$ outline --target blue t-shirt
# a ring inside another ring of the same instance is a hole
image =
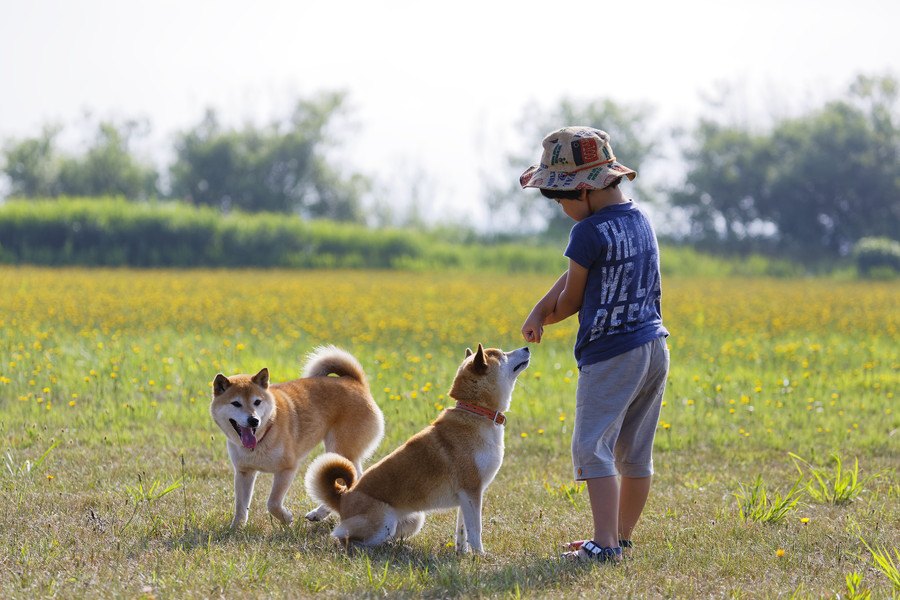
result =
[[[583,301],[579,313],[579,327],[574,352],[579,367],[607,360],[669,333],[662,324],[660,301],[661,295],[659,264],[659,252],[655,234],[647,217],[632,201],[626,203],[606,207],[574,225],[565,254],[569,258],[588,270]]]

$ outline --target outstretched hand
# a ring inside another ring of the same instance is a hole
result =
[[[540,343],[543,335],[543,326],[545,323],[550,324],[556,321],[547,320],[552,317],[560,295],[565,287],[568,275],[568,271],[562,274],[551,288],[544,296],[534,307],[521,328],[521,332],[526,342],[531,343]]]

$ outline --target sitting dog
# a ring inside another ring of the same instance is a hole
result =
[[[370,468],[360,477],[358,468],[344,457],[331,453],[322,454],[310,466],[304,479],[309,495],[340,515],[340,522],[331,534],[342,542],[373,546],[395,537],[411,537],[421,529],[427,511],[458,507],[456,531],[456,547],[459,552],[473,551],[482,555],[482,505],[484,493],[501,466],[504,449],[504,411],[508,409],[516,378],[529,364],[530,354],[526,347],[508,353],[497,349],[484,349],[480,343],[475,353],[468,349],[449,393],[457,405],[443,411],[434,422]]]
[[[264,368],[254,376],[217,374],[213,382],[213,398],[209,409],[215,422],[226,435],[228,453],[234,469],[235,509],[231,527],[236,528],[246,523],[257,473],[263,471],[275,474],[267,505],[269,512],[286,526],[292,523],[293,515],[283,504],[283,499],[303,460],[316,445],[323,441],[326,450],[345,457],[359,473],[362,469],[362,461],[370,456],[381,440],[384,428],[383,415],[373,399],[362,366],[352,355],[333,346],[325,346],[310,354],[301,379],[270,385],[268,370]],[[328,515],[328,507],[320,506],[306,516],[311,519],[321,519]]]

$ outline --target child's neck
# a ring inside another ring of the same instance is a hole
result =
[[[621,190],[617,188],[604,188],[606,189],[592,190],[588,193],[588,201],[591,214],[610,206],[627,203],[629,201],[624,196]]]

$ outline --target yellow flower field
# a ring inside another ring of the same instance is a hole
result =
[[[264,515],[265,482],[260,484],[247,533],[228,535],[231,478],[222,436],[207,414],[211,381],[216,373],[255,372],[265,365],[276,382],[298,376],[306,353],[321,344],[334,343],[359,356],[387,420],[387,433],[376,457],[388,452],[453,402],[445,395],[466,348],[480,343],[510,349],[524,345],[518,329],[533,304],[553,282],[553,276],[379,272],[66,270],[0,267],[0,439],[4,456],[0,485],[6,507],[0,526],[2,597],[82,596],[92,580],[102,595],[181,597],[221,595],[292,596],[319,590],[339,595],[395,593],[433,596],[585,593],[694,596],[727,595],[765,576],[761,596],[798,592],[819,598],[845,589],[845,575],[858,570],[866,587],[889,594],[890,585],[860,541],[897,548],[900,506],[900,419],[896,395],[900,374],[900,284],[817,280],[672,279],[663,281],[663,310],[673,367],[655,445],[656,482],[642,527],[644,557],[604,577],[552,561],[560,542],[589,534],[586,495],[571,480],[568,449],[577,373],[571,353],[576,320],[550,327],[516,389],[506,428],[507,458],[487,498],[485,543],[490,557],[474,562],[457,558],[448,550],[453,514],[431,516],[421,535],[383,551],[348,558],[328,544],[328,525],[297,524],[283,533]],[[854,502],[843,508],[804,501],[782,524],[750,525],[739,520],[735,492],[760,474],[767,486],[787,491],[801,474],[789,452],[828,470],[832,453],[872,477]],[[311,503],[297,481],[287,499],[301,511]],[[711,556],[692,556],[697,540],[716,548]],[[148,489],[153,482],[173,490],[156,498]],[[745,553],[740,565],[729,565],[728,554]],[[512,548],[526,548],[527,561],[513,554]],[[657,588],[637,584],[632,571]],[[846,552],[829,553],[836,541]]]

